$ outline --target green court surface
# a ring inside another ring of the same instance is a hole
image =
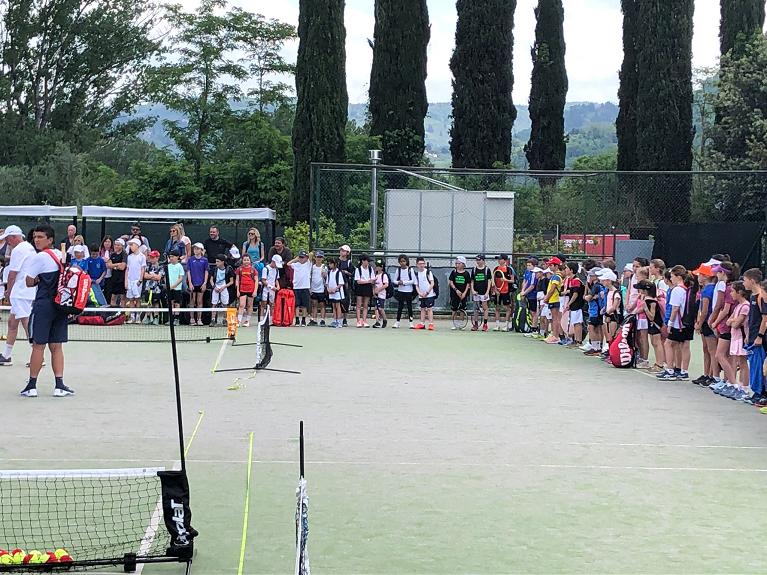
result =
[[[236,574],[240,565],[250,432],[253,436],[252,473],[243,574],[292,573],[295,554],[295,493],[298,477],[298,421],[305,420],[311,566],[314,573],[765,573],[767,560],[760,547],[767,521],[761,495],[767,478],[767,418],[754,408],[721,398],[691,384],[662,382],[637,371],[617,370],[575,351],[528,340],[517,334],[452,332],[441,322],[436,332],[305,328],[272,329],[272,341],[304,345],[301,349],[275,346],[271,367],[301,370],[301,375],[268,372],[211,374],[220,343],[179,345],[185,428],[189,447],[187,464],[191,487],[192,524],[199,532],[194,574]],[[25,400],[16,396],[25,379],[23,346],[16,353],[17,366],[0,371],[2,406],[1,469],[96,468],[172,466],[178,456],[170,349],[164,344],[71,343],[67,345],[67,383],[78,391],[75,398],[50,398],[50,369],[41,374],[39,399]],[[226,347],[220,368],[253,365],[254,347]],[[183,572],[178,565],[145,566],[144,574]],[[255,329],[240,331],[240,341],[254,338]]]

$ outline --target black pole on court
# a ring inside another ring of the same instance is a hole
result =
[[[304,424],[303,420],[300,421],[299,438],[299,443],[300,465],[300,477],[304,477],[305,470],[304,447]]]
[[[173,314],[174,310],[171,294],[168,265],[167,259],[163,264],[165,278],[169,323],[174,377],[175,383],[175,393],[177,417],[179,448],[179,455],[181,470],[185,472],[184,434],[183,427],[180,381],[175,330],[175,319]]]

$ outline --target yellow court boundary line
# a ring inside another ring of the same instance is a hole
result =
[[[186,457],[196,436],[205,415],[205,411],[200,409],[198,418],[194,428],[190,437],[184,450],[184,456]]]
[[[253,460],[253,446],[254,432],[250,432],[249,438],[248,462],[245,495],[244,513],[240,552],[239,558],[238,575],[242,575],[244,571],[245,553],[247,540],[247,536],[249,513],[249,503],[251,480],[251,472]]]
[[[211,374],[214,374],[218,368],[228,345],[229,345],[232,340],[228,339],[223,340],[216,359],[211,370]]]

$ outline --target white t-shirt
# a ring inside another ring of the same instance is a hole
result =
[[[343,286],[345,285],[343,274],[337,268],[333,270],[328,270],[327,277],[327,286],[330,293],[329,298],[336,301],[343,300],[344,294]],[[341,289],[335,292],[330,291],[340,286]]]
[[[290,265],[294,272],[293,279],[293,287],[295,290],[304,289],[310,289],[310,277],[312,266],[313,264],[308,260],[302,264],[299,262],[292,262]]]
[[[142,267],[146,268],[146,258],[142,253],[138,252],[136,253],[128,254],[127,260],[126,273],[127,281],[135,285],[135,282],[143,279]]]
[[[10,261],[8,267],[9,272],[16,272],[16,276],[11,296],[15,299],[21,299],[34,300],[36,293],[36,287],[26,287],[26,281],[27,271],[31,258],[36,255],[35,249],[29,242],[25,241],[18,244],[11,252]]]
[[[310,287],[312,293],[324,293],[325,289],[325,279],[327,275],[327,268],[323,265],[321,266],[313,265],[311,269],[311,289]]]
[[[270,265],[264,267],[261,274],[261,278],[266,280],[267,288],[271,289],[275,287],[279,273],[279,269]]]
[[[686,302],[687,290],[681,286],[677,286],[672,289],[669,301],[672,307],[679,307],[677,315],[669,324],[671,328],[682,329],[682,315],[683,317]]]
[[[414,285],[416,281],[415,274],[411,268],[398,268],[396,274],[391,279],[396,290],[402,293],[412,293],[414,289]],[[401,285],[397,284],[400,280],[404,283]]]
[[[385,271],[380,274],[376,274],[376,282],[375,284],[376,288],[380,288],[383,286],[384,288],[389,285],[389,280]],[[382,290],[378,292],[377,297],[382,300],[386,300],[386,289],[382,289]]]
[[[28,262],[25,265],[26,276],[29,277],[35,278],[41,274],[59,271],[61,267],[47,252],[37,252],[34,256],[30,257]],[[52,250],[56,257],[60,261],[62,257],[61,252],[57,249]]]
[[[354,276],[354,281],[365,281],[375,278],[375,272],[372,267],[364,268],[360,266],[355,269]]]
[[[433,280],[433,276],[432,271],[426,270],[422,273],[415,269],[414,273],[417,284],[418,290],[422,293],[428,290],[427,298],[435,297],[433,289],[430,289],[430,280],[434,281]]]

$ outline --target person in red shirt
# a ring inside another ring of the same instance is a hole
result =
[[[245,327],[249,327],[253,308],[253,303],[257,288],[257,273],[248,254],[243,254],[241,266],[236,270],[236,283],[239,296],[239,302],[238,321],[240,326]]]
[[[494,331],[511,331],[510,321],[513,309],[511,295],[511,288],[514,281],[514,274],[512,269],[508,265],[509,257],[505,254],[500,254],[497,259],[498,263],[497,267],[493,270],[493,280],[492,284],[493,298],[495,305],[495,324]],[[501,316],[502,312],[505,316],[505,323],[501,327]]]
[[[583,283],[576,275],[578,272],[578,263],[570,262],[564,267],[565,273],[564,288],[561,295],[567,297],[567,302],[562,312],[563,318],[565,318],[562,323],[567,322],[569,329],[567,330],[565,342],[570,347],[577,347],[582,345],[583,339],[583,310],[585,287]]]

